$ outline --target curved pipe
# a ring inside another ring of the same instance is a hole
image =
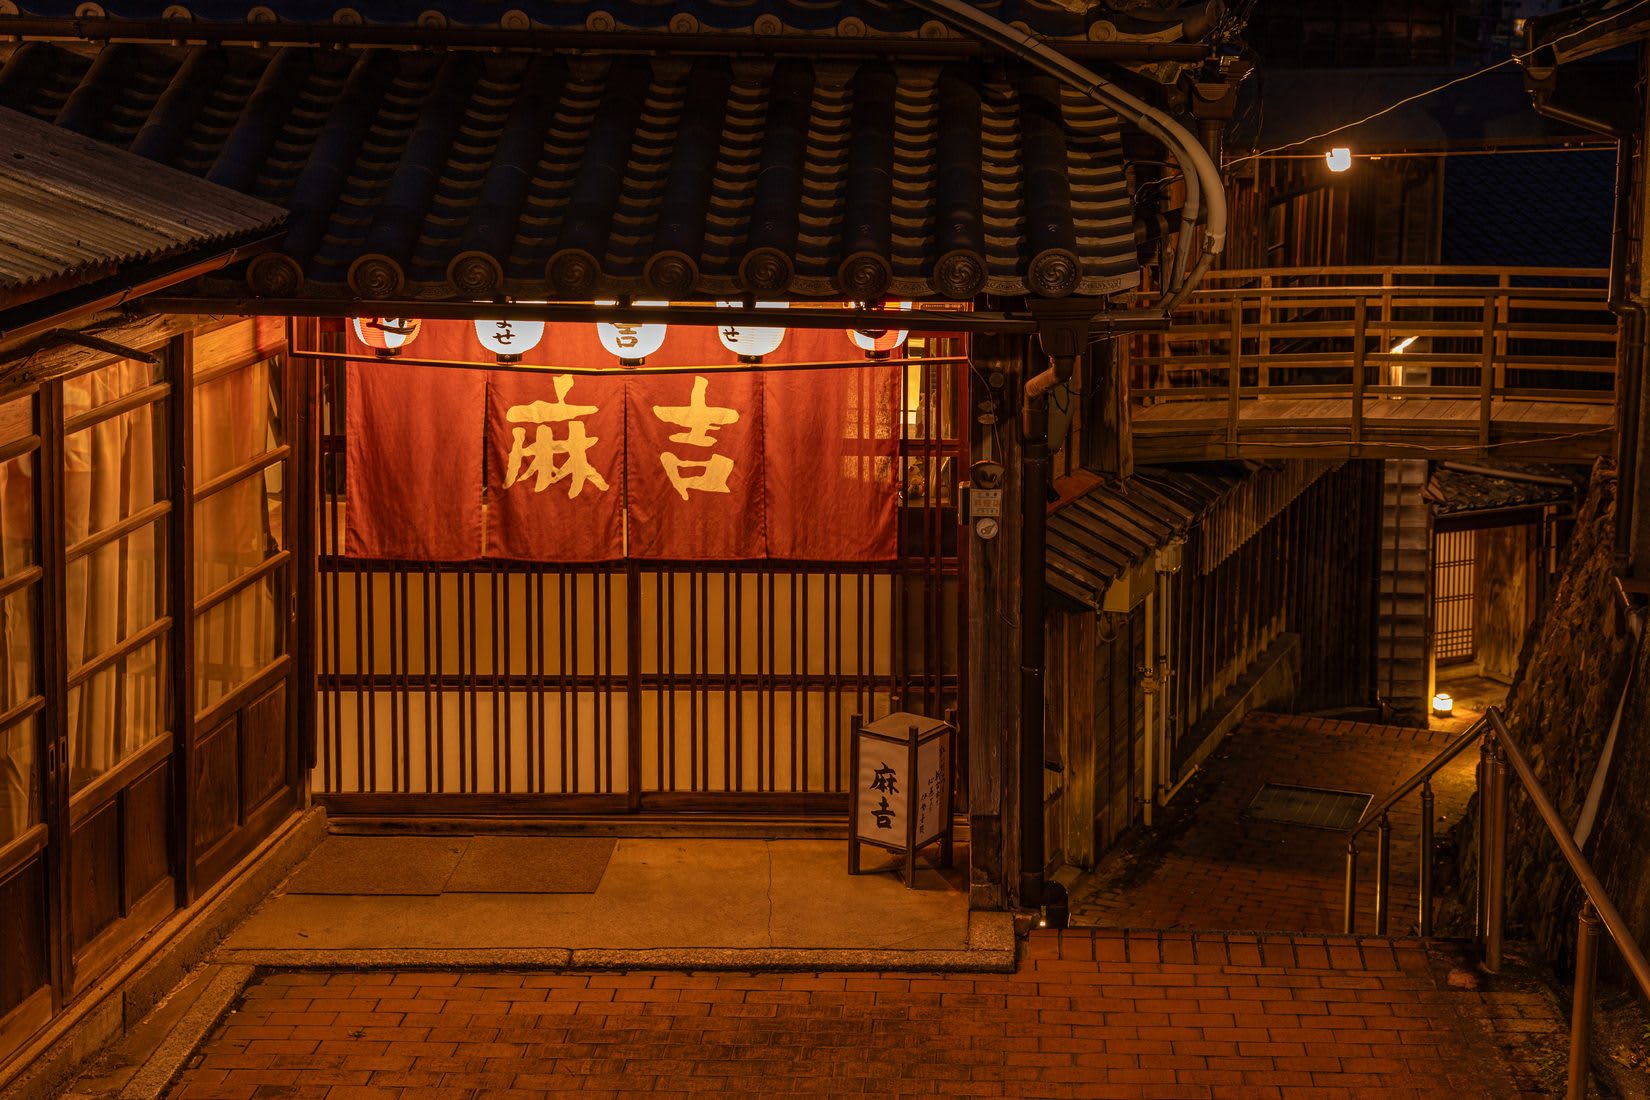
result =
[[[1002,49],[1118,112],[1167,146],[1183,168],[1188,192],[1183,206],[1179,249],[1166,295],[1160,300],[1165,313],[1183,300],[1225,245],[1227,213],[1223,184],[1217,166],[1192,133],[1167,114],[1110,83],[1091,70],[1055,50],[1042,41],[979,11],[964,0],[912,0],[913,5],[937,16],[965,32]],[[1187,274],[1195,226],[1201,217],[1206,223],[1205,260]]]

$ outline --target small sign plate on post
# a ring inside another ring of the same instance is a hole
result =
[[[952,794],[953,778],[952,727],[945,721],[898,711],[869,724],[862,724],[859,714],[852,718],[850,774],[854,783],[850,802],[849,873],[860,874],[860,845],[866,842],[905,856],[907,888],[914,887],[917,851],[937,841],[941,844],[940,867],[952,867]]]

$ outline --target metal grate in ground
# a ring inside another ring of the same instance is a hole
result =
[[[1247,809],[1248,816],[1263,820],[1348,832],[1356,825],[1372,800],[1372,794],[1268,783],[1261,788]]]

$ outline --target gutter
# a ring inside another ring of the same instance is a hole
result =
[[[0,25],[5,36],[17,40],[109,42],[156,42],[171,45],[218,45],[498,50],[576,53],[603,52],[657,53],[670,55],[727,54],[829,56],[978,57],[987,51],[971,38],[928,38],[917,35],[884,35],[853,38],[826,34],[764,34],[711,31],[672,32],[565,29],[544,27],[414,26],[235,22],[213,23],[187,19],[159,20],[96,19],[7,16]],[[1094,42],[1075,40],[1062,46],[1073,56],[1116,62],[1202,61],[1210,53],[1203,44],[1150,42]]]
[[[62,293],[42,302],[0,314],[0,347],[5,347],[68,325],[74,318],[116,308],[150,294],[226,267],[276,246],[284,236],[284,229],[267,236],[239,245],[180,268],[156,264],[145,265],[118,279],[114,289],[108,289],[109,280],[102,280],[76,290]],[[214,312],[223,311],[221,302]]]

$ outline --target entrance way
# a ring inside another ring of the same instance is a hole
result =
[[[960,339],[912,337],[901,385],[899,555],[893,562],[610,563],[571,566],[499,561],[436,563],[368,560],[345,555],[345,387],[342,361],[315,359],[319,476],[316,798],[335,814],[519,814],[672,811],[809,813],[845,810],[849,718],[901,709],[937,715],[959,705],[961,597],[955,490],[964,460],[958,422],[967,400]],[[407,522],[441,523],[441,516],[421,515]]]

